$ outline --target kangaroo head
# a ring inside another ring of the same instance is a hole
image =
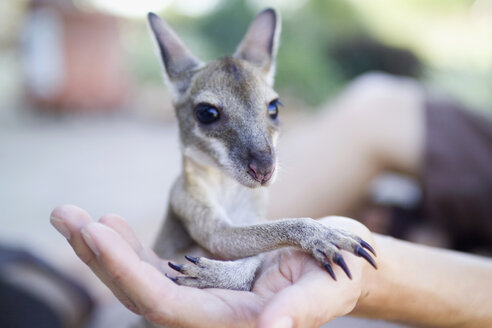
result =
[[[277,13],[272,8],[261,12],[253,21],[234,55],[205,64],[191,53],[167,24],[153,13],[148,14],[149,22],[159,48],[163,63],[165,80],[171,92],[180,130],[180,137],[183,154],[203,164],[217,167],[245,186],[256,187],[267,185],[274,180],[277,160],[275,150],[279,127],[278,116],[278,95],[273,89],[273,80],[280,25]]]

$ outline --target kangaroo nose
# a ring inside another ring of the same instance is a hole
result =
[[[253,178],[254,179],[262,184],[262,185],[269,181],[275,169],[275,166],[272,159],[271,161],[270,159],[269,163],[263,163],[263,165],[259,165],[254,161],[250,162],[248,166],[249,168],[248,172]]]

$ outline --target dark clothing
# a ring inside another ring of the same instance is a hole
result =
[[[423,177],[424,205],[425,217],[442,227],[451,235],[455,248],[463,250],[469,250],[479,247],[486,247],[492,250],[492,118],[477,112],[472,112],[452,102],[428,101],[426,108],[426,139],[423,168]]]
[[[76,282],[63,274],[42,259],[25,250],[0,244],[0,327],[11,328],[29,328],[34,327],[39,328],[86,327],[94,308],[94,301],[85,289]],[[12,277],[30,277],[25,272],[50,280],[67,296],[72,300],[77,308],[77,313],[69,316],[54,307],[48,300],[51,295],[47,294],[36,293],[29,289],[29,284],[24,284],[22,279],[12,279]]]
[[[42,301],[24,290],[0,280],[0,326],[8,328],[63,328],[64,326],[55,311]]]

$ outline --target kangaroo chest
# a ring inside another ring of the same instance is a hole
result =
[[[231,222],[235,225],[249,225],[266,220],[267,198],[266,190],[262,188],[252,189],[234,183],[225,185],[217,190],[216,199],[217,203],[223,208]]]

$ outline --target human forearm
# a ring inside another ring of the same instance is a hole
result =
[[[379,235],[374,235],[379,253],[378,258],[379,271],[375,272],[367,271],[367,287],[352,314],[358,316],[371,317],[419,325],[435,327],[492,327],[492,260],[476,256],[418,245]]]

